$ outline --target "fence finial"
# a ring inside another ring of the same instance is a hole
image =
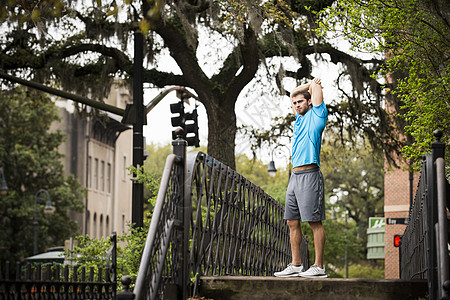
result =
[[[132,300],[135,298],[135,294],[129,290],[131,289],[129,288],[132,281],[130,276],[126,275],[121,277],[121,282],[123,286],[123,290],[117,294],[117,299],[120,300]]]
[[[443,158],[445,154],[445,143],[441,142],[441,137],[443,136],[443,132],[441,130],[437,129],[434,132],[434,136],[436,137],[436,141],[432,142],[431,145],[433,161],[437,160],[436,159],[436,158],[441,157]]]
[[[437,129],[434,131],[434,135],[436,139],[436,141],[440,142],[441,139],[443,135],[443,132],[441,130]]]
[[[186,134],[184,129],[181,127],[177,127],[174,131],[175,135],[178,139],[182,139],[184,138]]]

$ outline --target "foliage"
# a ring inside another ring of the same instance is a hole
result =
[[[63,134],[58,131],[49,132],[50,125],[58,119],[55,106],[50,99],[37,92],[20,89],[0,91],[0,164],[4,169],[4,174],[9,190],[6,196],[0,196],[0,260],[18,261],[33,254],[33,224],[35,208],[35,196],[38,190],[44,189],[48,191],[52,205],[57,209],[50,217],[44,217],[43,209],[46,201],[41,200],[37,201],[38,241],[38,250],[42,251],[49,246],[60,246],[77,228],[76,223],[68,217],[68,211],[81,212],[83,208],[82,198],[85,192],[78,181],[72,176],[65,178],[62,164],[60,160],[62,156],[57,150],[64,138]]]
[[[367,229],[369,221],[369,217],[382,216],[384,211],[384,183],[383,158],[382,154],[373,154],[366,141],[362,140],[356,147],[350,147],[340,144],[331,142],[331,140],[325,139],[322,147],[321,166],[325,181],[325,191],[329,198],[328,206],[333,209],[335,214],[340,215],[346,215],[350,219],[354,220],[358,229],[357,234],[364,246],[367,242]]]
[[[236,157],[236,171],[242,175],[253,183],[261,187],[265,192],[283,205],[284,205],[285,201],[286,190],[288,182],[288,169],[279,168],[275,176],[271,178],[267,170],[268,166],[258,159],[256,158],[250,159],[247,155],[243,154]]]
[[[167,156],[173,152],[171,144],[163,145],[151,144],[146,146],[146,150],[150,153],[144,163],[144,167],[149,173],[154,174],[157,178],[161,178]]]
[[[134,180],[135,180],[144,185],[144,199],[147,199],[147,202],[144,202],[144,210],[150,217],[156,202],[157,194],[159,189],[160,177],[158,178],[156,174],[148,172],[144,165],[138,169],[133,166],[128,167],[131,175],[132,173]]]
[[[385,145],[387,132],[384,112],[380,107],[380,85],[369,76],[382,61],[375,59],[361,60],[337,49],[314,32],[317,17],[314,12],[329,6],[334,0],[254,1],[232,0],[208,1],[183,1],[157,0],[140,3],[133,1],[33,1],[3,0],[0,24],[4,33],[0,39],[0,53],[1,69],[6,72],[44,83],[51,82],[53,86],[95,99],[102,99],[111,83],[118,78],[123,79],[131,85],[134,55],[131,46],[135,32],[144,33],[145,64],[142,78],[144,83],[152,88],[162,88],[175,85],[188,87],[198,95],[198,101],[204,105],[208,115],[208,153],[233,168],[235,164],[234,144],[237,129],[235,107],[237,100],[246,96],[248,90],[255,90],[254,99],[263,94],[268,95],[278,102],[296,85],[313,77],[312,60],[338,64],[343,71],[337,80],[342,86],[343,78],[351,80],[353,87],[351,92],[343,93],[344,103],[330,103],[330,112],[337,115],[336,122],[343,126],[363,132],[372,137],[373,145]],[[180,69],[174,71],[168,70],[164,58],[168,53]]]
[[[383,279],[385,278],[384,271],[384,260],[381,260],[381,261],[374,264],[363,263],[359,264],[350,264],[348,268],[348,272],[349,278],[374,278]],[[345,275],[345,270],[343,270],[339,273],[344,273]]]
[[[138,169],[132,166],[128,170],[132,174],[134,179],[144,184],[144,198],[146,199],[144,225],[141,229],[130,226],[128,231],[122,235],[117,236],[118,245],[117,250],[117,278],[119,279],[124,275],[129,275],[135,284],[139,268],[140,260],[147,235],[147,230],[150,224],[151,218],[157,195],[166,157],[171,153],[171,145],[158,146],[150,143],[146,148],[150,153],[144,164],[144,166]],[[105,255],[111,246],[110,238],[95,239],[86,235],[75,237],[79,242],[78,246],[74,248],[71,253],[66,253],[66,256],[71,256],[73,262],[85,267],[96,266],[96,267],[105,265]],[[120,282],[118,282],[120,290]]]
[[[406,124],[398,124],[397,130],[403,131],[402,125],[406,125],[404,133],[412,135],[413,141],[403,148],[406,157],[416,161],[416,165],[420,166],[421,158],[423,154],[430,151],[430,143],[434,140],[433,132],[436,128],[444,131],[443,141],[447,143],[447,151],[450,150],[450,95],[449,91],[450,75],[449,69],[450,65],[449,55],[450,37],[450,9],[446,1],[436,0],[393,0],[383,1],[375,0],[354,2],[349,0],[335,2],[332,8],[322,11],[325,17],[320,27],[327,33],[334,32],[335,37],[342,37],[348,40],[354,48],[386,55],[387,61],[383,69],[379,70],[378,74],[388,74],[388,87],[391,93],[388,97],[388,103],[394,114],[400,114]]]
[[[121,290],[120,278],[125,275],[127,275],[131,277],[133,283],[135,283],[139,267],[141,256],[145,243],[147,233],[145,228],[149,228],[149,221],[145,219],[143,228],[132,228],[125,234],[117,236],[117,272],[116,276],[119,286],[119,290]],[[85,236],[77,236],[76,238],[79,243],[72,251],[66,250],[66,256],[72,258],[72,263],[82,266],[89,267],[94,267],[95,272],[97,272],[99,267],[105,267],[106,259],[106,254],[111,246],[110,238],[100,238],[102,239],[91,238],[87,235]]]

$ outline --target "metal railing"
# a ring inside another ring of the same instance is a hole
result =
[[[213,158],[201,152],[186,153],[186,142],[180,138],[174,141],[174,154],[170,155],[167,160],[142,257],[134,291],[137,300],[148,299],[185,299],[190,295],[196,295],[200,276],[240,275],[245,276],[273,276],[273,272],[281,269],[291,262],[291,257],[288,226],[283,219],[283,208],[281,204],[234,170]],[[302,261],[305,266],[309,267],[307,240],[305,235],[302,244]]]
[[[71,299],[76,300],[89,299],[100,300],[116,299],[116,253],[117,245],[115,232],[111,237],[111,243],[112,245],[107,254],[105,268],[99,267],[95,271],[93,266],[88,269],[84,266],[80,267],[76,265],[65,265],[54,263],[30,263],[22,264],[18,262],[12,265],[8,262],[1,266],[0,277],[0,300],[59,299]]]
[[[413,204],[410,211],[408,224],[401,239],[400,250],[400,278],[405,279],[427,279],[429,290],[429,299],[450,299],[450,292],[447,227],[447,206],[446,191],[448,183],[445,177],[444,162],[444,154],[445,144],[441,142],[442,132],[437,130],[435,133],[436,141],[432,143],[432,153],[424,155],[418,186]]]

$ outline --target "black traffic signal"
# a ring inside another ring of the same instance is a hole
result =
[[[186,134],[186,139],[188,143],[189,146],[192,146],[199,147],[198,118],[197,109],[195,108],[192,113],[186,113],[185,116],[185,127],[184,127]]]
[[[400,245],[401,240],[402,236],[400,235],[394,235],[394,247],[399,247]]]
[[[185,117],[184,110],[184,106],[182,101],[179,101],[179,102],[171,104],[170,105],[170,110],[172,114],[177,114],[177,115],[171,118],[171,123],[173,127],[184,127],[184,123]]]
[[[171,123],[173,127],[180,127],[184,129],[185,133],[184,137],[188,143],[188,146],[192,146],[199,147],[199,141],[198,126],[197,122],[198,116],[197,109],[195,108],[192,113],[184,113],[184,105],[182,100],[176,103],[170,104],[170,112],[176,115],[171,118]],[[172,139],[176,139],[175,131],[172,131]]]

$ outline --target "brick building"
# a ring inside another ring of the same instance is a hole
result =
[[[384,212],[386,220],[385,231],[385,279],[399,279],[399,248],[394,247],[393,240],[396,234],[402,234],[407,226],[403,224],[390,224],[388,220],[391,219],[408,218],[411,198],[411,184],[412,186],[414,196],[417,185],[419,173],[413,173],[411,178],[406,164],[402,164],[400,169],[389,166],[386,162],[385,166],[384,189],[384,194],[385,198],[384,203]]]

